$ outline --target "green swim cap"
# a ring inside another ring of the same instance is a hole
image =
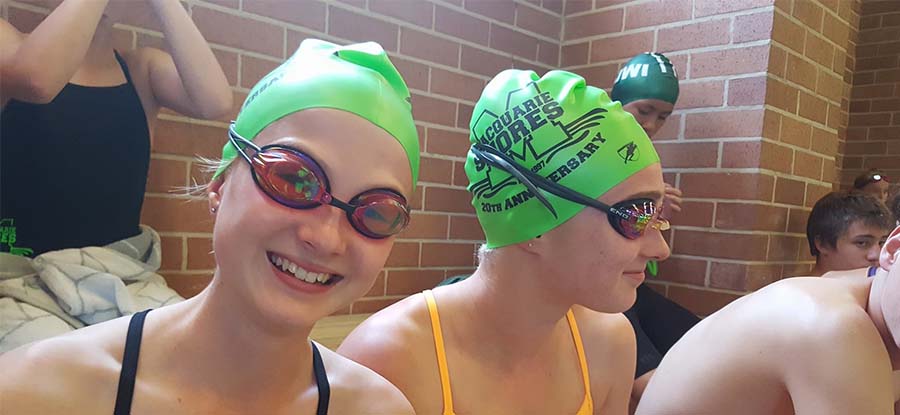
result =
[[[342,46],[316,39],[306,39],[289,59],[264,77],[252,88],[241,109],[234,126],[237,133],[249,140],[253,140],[259,132],[272,123],[287,115],[310,108],[331,108],[350,112],[367,120],[386,131],[398,140],[408,156],[414,187],[417,180],[419,168],[419,142],[411,111],[410,93],[403,79],[379,44],[370,42]],[[223,160],[232,160],[238,153],[230,143],[226,143],[223,149]],[[224,167],[220,167],[213,178],[224,172]]]
[[[642,53],[632,58],[619,72],[615,80],[611,93],[612,100],[620,101],[623,106],[635,100],[646,99],[657,99],[675,105],[679,94],[679,85],[676,70],[668,58],[658,53]]]
[[[659,157],[641,126],[600,88],[587,86],[581,76],[565,71],[550,71],[541,78],[533,71],[505,70],[488,83],[475,107],[470,125],[470,141],[497,149],[517,164],[549,180],[593,198],[597,198],[633,174],[659,161]],[[524,185],[509,173],[478,158],[470,147],[465,166],[473,204],[490,248],[500,247],[525,241],[550,231],[586,207],[541,190],[555,211],[555,215],[529,192]]]

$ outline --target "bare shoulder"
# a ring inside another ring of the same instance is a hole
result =
[[[627,319],[622,313],[614,314],[597,312],[580,306],[574,306],[573,311],[586,349],[599,349],[606,353],[613,353],[635,348],[635,333]]]
[[[4,412],[29,414],[62,413],[80,414],[111,412],[114,405],[116,387],[121,366],[121,356],[128,318],[115,320],[23,346],[0,355],[0,399],[3,403]],[[120,336],[122,341],[108,341]]]
[[[369,369],[320,345],[319,349],[322,353],[331,389],[331,398],[330,407],[332,412],[337,413],[372,414],[413,414],[412,407],[400,390],[381,376]]]
[[[424,299],[422,294],[417,294],[406,298],[374,314],[363,322],[346,337],[338,349],[338,353],[371,368],[383,374],[382,370],[390,371],[391,366],[402,364],[409,359],[394,359],[394,357],[406,356],[411,352],[410,345],[416,344],[415,339],[419,338],[426,334],[430,335],[430,324]]]

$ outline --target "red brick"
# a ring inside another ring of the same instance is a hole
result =
[[[780,279],[782,266],[778,264],[772,264],[750,265],[734,263],[727,263],[712,261],[710,273],[710,287],[728,289],[739,291],[754,291]]]
[[[770,39],[772,34],[773,16],[773,11],[766,11],[764,12],[737,16],[734,18],[733,43],[740,43],[766,39]]]
[[[516,25],[524,29],[544,36],[553,39],[559,39],[560,35],[562,22],[559,17],[539,9],[525,6],[516,6],[517,14]]]
[[[777,108],[793,113],[797,113],[798,99],[798,90],[794,87],[788,85],[776,79],[768,78],[766,83],[767,103]]]
[[[479,74],[489,77],[493,77],[503,70],[508,69],[512,67],[512,59],[507,56],[503,56],[493,52],[489,52],[473,48],[463,45],[462,47],[460,67],[462,70]]]
[[[870,140],[878,140],[882,139],[887,140],[896,140],[900,135],[900,126],[893,126],[889,127],[873,127],[869,129],[869,133],[868,135]]]
[[[489,39],[489,31],[490,25],[487,21],[440,6],[436,4],[435,9],[434,25],[436,31],[473,42],[487,46]]]
[[[801,208],[790,208],[788,227],[788,232],[793,233],[799,233],[801,234],[806,232],[807,221],[809,216],[810,210]],[[804,198],[803,190],[801,190],[800,198]]]
[[[433,187],[427,187],[425,194],[425,209],[429,211],[435,211],[457,213],[474,213],[474,209],[471,203],[471,195],[464,189]]]
[[[822,22],[823,10],[821,6],[811,1],[795,1],[792,15],[796,18],[803,24],[812,29],[812,33],[820,33],[822,29]]]
[[[677,139],[679,138],[683,116],[680,114],[673,114],[668,118],[666,122],[651,139],[655,141]]]
[[[803,49],[807,32],[803,27],[795,23],[780,13],[775,12],[773,22],[772,39],[779,42],[798,53],[803,53]],[[838,44],[844,44],[842,42]]]
[[[864,155],[887,154],[887,142],[847,142],[844,150],[844,154],[849,155]]]
[[[586,37],[618,32],[622,29],[624,10],[622,8],[580,15],[575,17],[567,18],[564,30],[563,40],[571,40]]]
[[[252,51],[279,58],[284,57],[284,29],[270,24],[228,14],[195,5],[192,9],[192,19],[207,41],[246,50]]]
[[[213,271],[216,267],[216,263],[214,255],[212,253],[212,241],[211,237],[203,238],[188,237],[187,240],[187,270],[208,270]]]
[[[892,68],[890,69],[880,70],[876,72],[875,83],[885,83],[900,82],[900,68]]]
[[[413,93],[411,95],[413,114],[415,120],[445,125],[451,127],[455,125],[456,119],[456,107],[454,103]]]
[[[458,66],[459,47],[458,43],[441,38],[412,29],[405,27],[401,28],[400,45],[400,52],[407,55],[453,67]]]
[[[758,76],[756,77],[734,79],[728,80],[728,106],[758,105],[765,103],[766,89],[766,76]]]
[[[681,83],[678,103],[677,105],[679,109],[683,109],[707,107],[720,107],[723,105],[724,85],[724,81],[707,81],[705,82]]]
[[[859,32],[859,44],[866,44],[882,42],[895,41],[900,37],[900,27],[882,27],[882,28],[864,31]]]
[[[828,104],[822,99],[802,91],[799,91],[799,105],[798,114],[802,117],[819,123],[824,125],[826,123]]]
[[[696,138],[748,137],[759,136],[762,128],[763,110],[733,110],[731,111],[723,111],[688,114],[686,118],[685,139]]]
[[[485,83],[480,79],[454,72],[452,72],[437,68],[431,68],[431,92],[457,98],[473,102],[477,100],[480,96]]]
[[[434,5],[430,2],[415,0],[369,0],[369,10],[429,29],[432,29],[432,20],[434,12]]]
[[[742,141],[738,142],[727,142],[723,144],[722,168],[760,168],[773,170],[785,173],[790,173],[793,159],[792,150],[786,147],[766,141]]]
[[[659,263],[659,273],[656,280],[701,286],[705,283],[707,267],[707,261],[703,260],[675,257],[671,257],[665,261]]]
[[[394,245],[386,262],[385,267],[414,267],[419,266],[419,259],[420,243],[416,242],[396,242]]]
[[[639,53],[652,49],[653,41],[653,31],[645,31],[641,32],[606,38],[605,39],[592,41],[590,62],[606,62],[612,60],[630,58]]]
[[[429,157],[422,157],[421,162],[420,181],[430,183],[451,184],[453,171],[453,162],[450,160],[440,159]]]
[[[872,44],[870,45],[858,45],[855,51],[855,58],[863,58],[874,57],[878,55],[879,44]]]
[[[618,65],[614,64],[605,65],[593,66],[585,68],[579,68],[572,71],[583,77],[588,85],[600,87],[605,87],[610,88],[618,72]]]
[[[672,28],[659,29],[657,49],[662,52],[666,52],[676,50],[684,50],[717,45],[721,45],[729,43],[730,37],[731,23],[730,19],[717,19],[717,20],[688,24]]]
[[[563,13],[564,1],[562,0],[542,0],[542,7],[553,12],[558,16]]]
[[[831,41],[838,45],[844,45],[850,37],[850,29],[848,25],[830,14],[825,13],[823,19],[823,28],[822,33]],[[900,30],[898,30],[895,37],[893,39],[900,38]],[[860,36],[861,44],[866,42],[862,42],[862,36]]]
[[[768,68],[771,74],[779,77],[784,78],[786,73],[787,52],[776,45],[772,45],[770,52]]]
[[[776,181],[774,201],[777,203],[802,206],[804,202],[806,184],[803,182],[783,177],[778,177]]]
[[[241,55],[241,85],[246,88],[251,88],[263,77],[280,65],[281,62],[259,59],[245,55]]]
[[[810,34],[807,36],[805,50],[806,56],[827,68],[831,68],[834,57],[834,52],[835,48],[829,43],[825,41],[821,38]]]
[[[550,71],[552,68],[548,66],[527,61],[522,60],[518,58],[513,58],[513,69],[531,70],[540,75],[542,75]]]
[[[822,186],[811,183],[808,183],[806,191],[805,206],[811,208],[815,203],[817,201],[823,197],[823,196],[832,191],[832,186]]]
[[[386,287],[386,275],[387,271],[381,270],[383,271],[379,272],[370,289],[363,297],[382,297],[385,295]],[[347,314],[349,314],[349,306],[346,308],[348,309]]]
[[[850,125],[882,126],[890,125],[891,116],[887,113],[874,113],[872,114],[850,114]]]
[[[745,260],[764,260],[766,255],[767,235],[761,234],[745,234],[721,232],[712,232],[678,229],[675,235],[679,253],[689,255],[701,256],[713,258]]]
[[[654,146],[658,152],[661,160],[661,164],[667,168],[677,168],[681,167],[688,168],[716,167],[718,155],[718,143],[656,143]]]
[[[801,85],[811,90],[815,90],[816,86],[817,70],[814,64],[797,57],[794,55],[789,55],[787,63],[787,79],[793,82]]]
[[[779,139],[781,119],[781,115],[773,111],[766,110],[764,115],[763,128],[762,136],[769,139],[775,140]]]
[[[161,261],[160,270],[182,270],[183,246],[183,238],[180,236],[161,236]]]
[[[389,270],[387,274],[387,295],[409,295],[418,293],[426,289],[433,288],[444,279],[444,272],[440,270]]]
[[[586,11],[590,10],[593,6],[593,0],[566,0],[564,3],[564,15],[568,15],[572,14]]]
[[[305,27],[316,31],[325,32],[325,27],[326,5],[318,1],[305,0],[301,2],[277,2],[269,0],[243,0],[242,5],[242,11],[257,14],[281,21]]]
[[[588,63],[590,45],[589,41],[580,43],[562,46],[561,53],[561,66],[565,68],[576,65],[582,65]]]
[[[862,6],[862,13],[867,15],[872,14],[878,14],[885,13],[900,12],[900,6],[892,0],[867,0]]]
[[[398,26],[366,15],[330,6],[328,12],[328,34],[356,42],[373,41],[378,42],[386,51],[397,51],[397,36]]]
[[[820,94],[824,98],[834,102],[839,102],[845,95],[843,90],[845,86],[845,84],[841,78],[832,75],[825,71],[819,71],[816,92]]]
[[[882,16],[878,15],[870,15],[866,16],[861,16],[859,24],[859,30],[864,30],[878,28],[881,26],[881,22]]]
[[[714,204],[710,202],[684,201],[682,204],[682,211],[675,215],[671,220],[673,225],[682,226],[711,227],[714,208]]]
[[[836,155],[838,152],[838,134],[818,128],[813,128],[811,149],[816,152],[825,155]]]
[[[891,13],[893,14],[882,15],[882,26],[886,27],[895,26],[900,26],[900,13]]]
[[[390,56],[391,61],[403,77],[406,83],[409,88],[424,91],[428,91],[429,75],[429,68],[427,65],[411,61],[395,56]]]
[[[189,156],[217,157],[221,155],[222,148],[227,139],[227,133],[225,129],[220,127],[213,127],[196,124],[164,120],[158,120],[156,126],[153,137],[153,152]]]
[[[898,55],[890,55],[886,56],[881,55],[869,58],[861,58],[857,59],[855,69],[858,71],[876,70],[886,68],[893,68],[897,66],[898,59]]]
[[[484,241],[485,239],[482,229],[476,217],[468,216],[450,216],[450,234],[449,239],[456,240],[467,240]]]
[[[454,161],[454,176],[453,185],[458,186],[466,189],[469,183],[468,177],[465,171],[465,161]]]
[[[458,267],[475,265],[475,245],[468,243],[424,243],[422,247],[422,267],[437,266],[443,266]]]
[[[690,2],[683,1],[677,2],[665,2],[661,0],[655,0],[650,2],[626,7],[625,17],[625,30],[643,27],[652,26],[683,20],[687,20],[691,18],[692,11]]]
[[[446,239],[448,234],[448,217],[444,214],[433,214],[413,212],[411,218],[409,227],[400,234],[400,238],[405,239]]]
[[[812,127],[808,124],[800,120],[795,119],[791,117],[783,117],[780,137],[781,141],[790,144],[803,148],[810,148],[811,140]]]
[[[542,41],[538,41],[538,52],[537,59],[538,61],[552,66],[553,67],[558,67],[559,63],[560,49],[558,44]]]
[[[715,228],[727,230],[750,230],[774,232],[784,232],[787,224],[788,212],[786,208],[778,207],[765,204],[733,203],[725,203],[721,202],[717,204],[716,213]]]
[[[491,1],[465,1],[465,9],[473,12],[478,15],[510,24],[514,23],[516,6],[513,0],[495,0]]]
[[[887,88],[882,85],[867,85],[863,86],[855,86],[851,91],[851,99],[883,98],[892,97],[893,93],[892,88]]]
[[[533,37],[507,28],[496,24],[492,22],[490,32],[490,46],[495,49],[521,57],[528,59],[534,60],[537,52],[537,39]]]
[[[795,261],[799,259],[801,246],[806,242],[805,238],[793,236],[777,235],[770,235],[770,241],[767,256],[767,261]]]
[[[750,0],[740,1],[704,0],[694,0],[694,11],[695,17],[702,17],[716,14],[720,14],[745,10],[761,7],[770,6],[773,4],[773,0]]]
[[[208,204],[206,200],[153,196],[145,196],[141,216],[141,223],[148,225],[160,232],[201,232],[208,233],[212,231],[213,221],[208,210]]]
[[[177,292],[181,296],[185,298],[190,298],[201,292],[212,280],[212,276],[207,273],[189,273],[167,272],[162,274],[165,279],[168,286]]]
[[[692,54],[691,63],[691,78],[699,78],[710,76],[734,75],[766,71],[769,45],[757,46],[706,52]]]
[[[677,286],[670,286],[668,295],[670,299],[680,304],[698,316],[707,316],[717,311],[731,302],[741,297],[735,294],[723,293]]]
[[[405,297],[397,297],[393,298],[366,298],[353,302],[350,309],[352,314],[368,314],[377,312],[395,303],[404,298]]]
[[[470,145],[469,138],[467,134],[459,132],[454,132],[432,128],[428,128],[427,133],[427,141],[426,152],[434,154],[439,154],[460,157],[465,157]]]
[[[685,194],[693,198],[708,198],[771,201],[775,182],[773,177],[756,173],[681,173],[680,187]]]
[[[469,124],[472,118],[472,114],[474,110],[474,106],[463,103],[457,103],[457,110],[456,127],[459,128],[469,129]]]
[[[151,158],[148,178],[147,183],[146,192],[153,193],[165,193],[178,192],[180,187],[186,186],[187,162],[178,160]]]

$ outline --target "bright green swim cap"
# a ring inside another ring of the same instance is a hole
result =
[[[400,142],[408,157],[414,186],[417,180],[419,168],[419,145],[417,133],[412,116],[409,91],[403,79],[379,44],[370,42],[342,46],[316,39],[305,39],[292,57],[264,77],[253,87],[245,101],[235,122],[235,131],[247,140],[253,140],[259,132],[272,123],[287,115],[310,108],[331,108],[350,112],[367,120],[386,131]],[[223,148],[223,160],[230,160],[237,156],[236,150],[229,142]],[[223,172],[225,167],[220,167],[214,178]]]
[[[592,198],[597,198],[633,174],[659,161],[659,157],[641,126],[600,88],[587,86],[581,76],[565,71],[552,71],[539,78],[535,71],[505,70],[488,83],[475,107],[470,125],[470,141],[494,148],[505,154],[517,164],[543,177]],[[556,211],[555,216],[512,175],[479,159],[470,148],[465,166],[476,212],[490,248],[501,247],[534,238],[555,228],[581,211],[586,206],[541,191]]]
[[[664,55],[657,53],[642,53],[632,58],[619,72],[610,95],[613,100],[619,101],[624,105],[639,99],[656,99],[670,103],[674,105],[678,99],[679,89],[677,74],[673,65]]]

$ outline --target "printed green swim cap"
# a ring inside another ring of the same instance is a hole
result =
[[[346,111],[362,117],[384,130],[398,140],[408,156],[414,187],[417,180],[419,168],[419,145],[417,133],[412,116],[409,91],[403,79],[379,44],[370,42],[342,46],[316,39],[306,39],[289,59],[264,77],[253,87],[245,101],[235,122],[235,131],[247,140],[253,140],[259,132],[272,123],[287,115],[310,108],[331,108]],[[226,143],[223,149],[223,160],[232,160],[238,153],[230,143]],[[222,173],[225,167],[220,167],[214,178]]]
[[[475,107],[470,125],[470,142],[496,148],[517,164],[549,180],[593,198],[597,198],[638,171],[659,161],[659,157],[641,126],[601,89],[586,85],[582,76],[566,71],[550,71],[541,78],[533,71],[505,70],[488,83]],[[473,195],[472,202],[490,248],[500,247],[532,239],[555,228],[581,211],[585,206],[542,191],[556,212],[556,217],[512,175],[478,158],[470,147],[465,166],[470,183],[468,189]]]
[[[633,101],[643,99],[657,99],[675,105],[679,94],[679,85],[676,70],[668,58],[660,53],[641,53],[633,58],[619,71],[611,92],[611,98],[625,105]]]

